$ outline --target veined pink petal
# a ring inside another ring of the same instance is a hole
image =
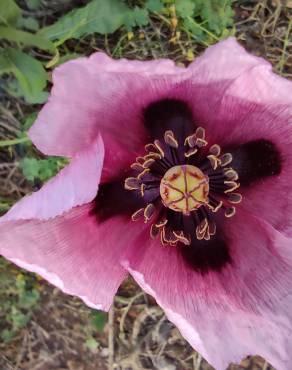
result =
[[[76,154],[69,164],[54,177],[47,182],[40,190],[23,198],[10,209],[4,216],[0,218],[0,223],[5,221],[25,219],[32,219],[45,220],[60,215],[76,206],[84,204],[93,200],[96,196],[103,166],[104,150],[102,139],[99,136],[93,143],[82,151]]]
[[[231,82],[225,94],[247,100],[253,103],[276,104],[292,104],[292,93],[291,95],[292,82],[279,76],[272,71],[272,65],[264,59],[253,55],[249,53],[238,43],[234,37],[230,37],[210,47],[204,52],[202,56],[196,59],[189,67],[192,71],[192,81],[197,84],[202,84],[204,85],[216,82],[221,82],[225,80]]]
[[[93,144],[74,156],[69,165],[65,168],[54,178],[48,181],[39,191],[27,196],[20,201],[4,216],[0,220],[1,239],[0,244],[0,254],[18,265],[30,271],[37,273],[67,293],[78,296],[88,305],[100,309],[108,309],[115,293],[126,273],[118,262],[122,250],[123,242],[127,238],[121,238],[121,230],[124,226],[123,222],[116,220],[99,225],[94,215],[90,213],[91,205],[87,203],[94,199],[98,189],[102,168],[104,151],[102,139],[98,137]],[[107,235],[106,241],[103,235]]]
[[[100,52],[94,54],[91,56],[92,62],[92,68],[96,73],[96,67],[106,72],[129,73],[139,74],[147,76],[154,76],[167,75],[178,74],[184,72],[184,68],[177,67],[173,61],[169,59],[162,59],[147,61],[147,62],[135,60],[121,59],[115,60],[107,56],[106,54]]]
[[[233,263],[220,272],[211,272],[206,275],[202,275],[187,267],[176,247],[161,246],[159,242],[142,243],[142,238],[135,243],[141,248],[128,250],[128,256],[122,263],[146,292],[154,296],[158,303],[165,311],[169,319],[175,323],[185,338],[218,370],[224,370],[230,362],[238,362],[246,356],[254,354],[262,355],[279,370],[287,370],[291,362],[292,315],[290,311],[292,296],[291,286],[292,268],[291,240],[276,231],[267,223],[245,213],[239,212],[226,228],[226,236],[230,246]]]
[[[254,56],[246,51],[236,40],[234,37],[230,37],[207,48],[205,52],[192,63],[189,68],[192,70],[195,81],[199,84],[206,84],[213,82],[227,80],[235,80],[240,76],[256,67],[263,67],[271,70],[270,64],[262,58]]]
[[[72,155],[88,145],[96,136],[98,132],[114,135],[116,140],[124,144],[126,149],[130,151],[143,141],[146,136],[140,119],[143,107],[146,103],[155,99],[156,91],[160,84],[160,94],[164,83],[158,83],[166,76],[177,74],[185,69],[175,67],[173,62],[166,60],[147,62],[130,61],[124,60],[116,61],[99,52],[88,58],[82,58],[66,63],[55,70],[53,76],[54,85],[49,101],[42,110],[35,124],[30,130],[29,135],[38,148],[47,154],[62,155]]]
[[[212,135],[211,141],[220,141],[221,145],[232,142],[245,139],[245,131],[250,112],[257,108],[262,107],[267,110],[266,117],[267,124],[258,124],[254,120],[249,123],[250,130],[254,130],[254,136],[262,130],[267,130],[271,123],[273,112],[280,113],[281,109],[292,112],[292,82],[273,73],[271,64],[266,61],[247,52],[235,39],[231,37],[208,48],[203,55],[195,60],[189,67],[192,74],[188,82],[188,87],[185,98],[192,108],[196,121],[205,127],[207,134]]]
[[[117,218],[101,224],[97,224],[95,215],[91,214],[91,205],[84,205],[75,208],[60,216],[47,220],[24,220],[1,222],[0,227],[1,236],[0,245],[0,254],[17,265],[38,274],[66,293],[80,297],[90,307],[107,310],[111,304],[113,297],[126,274],[125,270],[119,265],[119,259],[126,245],[131,234],[125,232],[126,224]]]

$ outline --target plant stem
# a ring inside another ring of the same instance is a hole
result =
[[[6,140],[0,141],[0,147],[3,147],[10,146],[22,143],[28,142],[30,141],[29,137],[26,136],[24,137],[8,140]]]

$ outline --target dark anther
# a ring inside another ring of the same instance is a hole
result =
[[[99,221],[104,221],[114,216],[119,215],[128,215],[130,219],[132,213],[138,209],[145,206],[146,203],[137,191],[129,191],[125,190],[123,181],[121,180],[99,185],[98,193],[94,201],[93,213],[96,215]]]
[[[248,185],[255,181],[271,176],[280,174],[282,162],[280,154],[274,143],[264,139],[260,139],[243,144],[233,149],[228,150],[232,155],[233,159],[232,163],[232,167],[237,173],[239,177],[239,181],[241,185]]]
[[[164,99],[150,104],[144,111],[144,123],[149,133],[151,141],[158,139],[163,140],[166,131],[172,131],[179,141],[181,145],[186,137],[195,131],[194,121],[192,116],[192,112],[186,103],[175,99]]]

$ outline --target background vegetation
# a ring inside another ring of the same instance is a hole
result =
[[[0,212],[5,212],[17,199],[38,188],[47,180],[58,172],[67,162],[66,158],[44,156],[33,147],[26,134],[42,105],[47,100],[51,85],[51,73],[54,68],[66,61],[102,50],[114,58],[147,59],[166,57],[173,59],[180,65],[186,65],[192,61],[208,46],[233,34],[253,53],[264,57],[272,63],[276,72],[288,78],[292,77],[291,37],[292,17],[292,2],[279,0],[243,1],[221,0],[41,0],[0,0]],[[195,351],[190,348],[152,299],[139,290],[130,279],[120,289],[109,315],[88,309],[79,300],[64,295],[37,277],[15,268],[0,258],[0,369],[27,369],[31,370],[78,369],[84,370],[113,368],[120,369],[212,369]],[[241,367],[231,365],[230,369],[269,369],[269,365],[262,358],[254,357],[242,362]]]

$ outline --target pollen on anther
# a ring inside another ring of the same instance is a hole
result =
[[[207,158],[208,158],[213,169],[216,170],[219,164],[220,164],[220,160],[214,155],[210,154],[212,155],[208,155]]]
[[[204,140],[205,138],[205,129],[201,127],[198,127],[196,130],[195,134],[197,138],[202,139]]]
[[[225,217],[229,218],[234,216],[236,212],[236,208],[234,207],[228,207],[230,208],[226,208],[225,213]]]
[[[142,208],[138,209],[135,213],[133,213],[131,217],[132,221],[138,221],[144,214],[144,208]]]
[[[164,136],[164,140],[166,144],[174,148],[178,148],[178,142],[174,136],[174,133],[170,130],[169,130],[165,132]]]
[[[229,188],[224,191],[225,194],[230,193],[239,188],[240,186],[240,184],[234,181],[224,181],[224,184]]]
[[[238,193],[230,193],[229,195],[228,193],[228,198],[229,202],[236,204],[240,203],[242,200],[242,195]]]
[[[221,166],[224,167],[232,162],[233,158],[231,154],[229,153],[224,153],[224,154],[219,157],[219,158],[221,162]]]
[[[215,144],[211,146],[209,150],[209,152],[213,155],[217,157],[220,155],[221,151],[221,149],[219,145],[217,144]]]
[[[165,154],[162,148],[161,144],[159,140],[155,140],[154,143],[155,146],[161,155],[163,158]]]
[[[151,219],[155,212],[155,207],[152,203],[148,204],[144,210],[144,222],[146,223]]]
[[[224,173],[225,177],[229,180],[233,181],[237,181],[238,179],[238,175],[236,171],[231,168],[227,169]]]
[[[141,184],[140,180],[134,177],[130,177],[126,179],[124,185],[125,189],[130,190],[136,190],[140,188]]]
[[[187,158],[191,157],[191,156],[196,154],[198,151],[198,149],[196,148],[191,148],[191,149],[184,153],[185,157]]]
[[[194,148],[196,144],[196,135],[194,134],[192,135],[191,135],[187,137],[186,138],[184,142],[185,147],[187,144],[190,148]]]

